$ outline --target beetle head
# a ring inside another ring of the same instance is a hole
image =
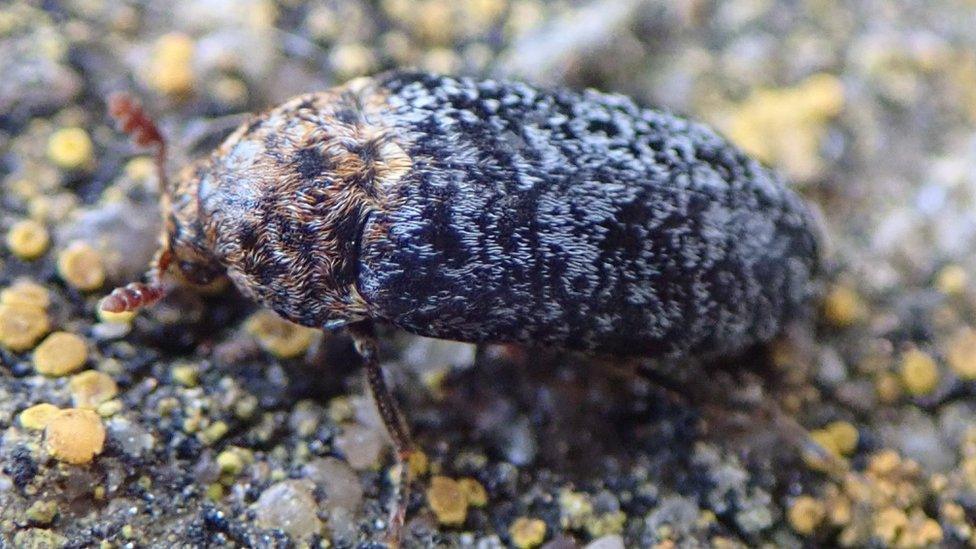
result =
[[[208,284],[221,274],[221,270],[203,243],[201,225],[194,198],[198,175],[194,169],[185,170],[172,186],[166,176],[166,142],[157,126],[137,102],[127,94],[117,93],[111,96],[108,103],[109,111],[121,130],[128,134],[137,145],[153,148],[160,189],[160,199],[164,220],[164,229],[160,238],[160,246],[150,266],[145,282],[132,283],[116,289],[100,303],[101,309],[111,312],[134,311],[158,302],[165,294],[164,278],[172,267],[176,267],[187,281],[197,284]]]

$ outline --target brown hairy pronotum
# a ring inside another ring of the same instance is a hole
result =
[[[167,211],[166,204],[170,199],[166,175],[166,143],[156,124],[145,112],[140,104],[128,94],[119,92],[114,94],[109,98],[108,105],[109,112],[116,122],[119,129],[129,135],[134,143],[140,146],[156,148],[154,156],[161,195],[164,205],[163,211]],[[136,310],[156,303],[166,295],[162,279],[172,260],[172,253],[167,242],[168,238],[164,230],[161,237],[161,245],[153,260],[145,282],[135,282],[116,289],[101,301],[100,308],[105,311],[117,313]]]

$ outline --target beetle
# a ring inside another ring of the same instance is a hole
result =
[[[154,147],[161,182],[164,231],[147,281],[117,289],[100,304],[107,311],[134,310],[163,298],[165,278],[175,272],[191,283],[204,284],[225,275],[245,294],[293,322],[326,330],[347,329],[364,359],[367,382],[393,441],[401,474],[389,528],[395,541],[405,517],[406,462],[413,448],[405,422],[379,368],[374,323],[386,323],[424,336],[480,343],[517,342],[612,355],[676,358],[727,355],[768,340],[807,306],[820,259],[816,225],[809,207],[774,174],[707,127],[665,112],[641,107],[627,97],[596,92],[538,88],[524,83],[462,78],[411,71],[392,71],[317,93],[301,95],[242,124],[213,153],[187,166],[172,182],[165,178],[166,144],[157,127],[136,102],[121,94],[110,99],[110,112],[138,144]]]

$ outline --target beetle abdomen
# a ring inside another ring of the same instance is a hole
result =
[[[396,207],[371,213],[360,242],[358,287],[372,314],[421,335],[469,341],[518,341],[621,354],[669,354],[731,352],[771,337],[806,301],[818,260],[812,218],[801,200],[770,173],[707,128],[665,113],[640,108],[624,97],[593,92],[543,91],[527,85],[392,72],[370,85],[386,102],[379,114],[413,164],[394,189]]]

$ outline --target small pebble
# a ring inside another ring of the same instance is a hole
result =
[[[50,236],[45,226],[33,220],[28,219],[17,222],[9,229],[6,239],[7,245],[11,252],[18,257],[25,260],[32,260],[38,258],[46,252],[50,243]]]
[[[325,509],[330,511],[336,508],[344,509],[354,513],[358,510],[363,498],[363,490],[358,475],[346,462],[333,457],[327,457],[314,459],[302,467],[302,474],[320,488],[325,495],[325,499],[322,504]]]
[[[120,417],[111,419],[108,423],[108,430],[112,438],[125,455],[134,457],[138,457],[153,449],[155,442],[154,436],[139,424]]]
[[[245,328],[257,341],[261,348],[280,358],[294,358],[304,353],[311,344],[318,331],[295,324],[283,319],[271,311],[267,310],[261,310],[252,315],[245,323]]]
[[[272,485],[262,493],[255,504],[256,522],[259,527],[270,529],[280,529],[297,540],[301,540],[312,535],[320,532],[323,526],[322,522],[317,515],[317,506],[308,482],[296,480],[285,480]]]
[[[377,464],[381,453],[385,445],[383,435],[374,429],[354,423],[344,425],[341,435],[336,436],[336,448],[342,452],[350,466],[357,470],[364,470],[374,468]]]
[[[434,476],[426,493],[429,506],[433,511],[439,523],[446,525],[460,525],[465,521],[467,514],[468,501],[459,483],[450,478],[442,476]]]
[[[114,398],[118,392],[118,387],[113,378],[102,372],[95,370],[89,370],[73,376],[69,382],[69,389],[72,395],[74,407],[94,409],[104,402]]]
[[[106,278],[106,274],[101,254],[91,246],[82,241],[74,241],[63,251],[59,254],[57,264],[59,274],[70,286],[83,291],[92,291],[102,287]]]
[[[48,158],[61,168],[72,170],[89,167],[94,158],[94,147],[88,134],[83,128],[77,127],[60,128],[49,137],[47,149]]]
[[[45,428],[45,440],[48,451],[52,456],[61,461],[72,464],[83,464],[91,462],[94,457],[102,452],[106,434],[105,429],[99,416],[90,410],[80,409],[67,409],[61,411],[49,420]]]
[[[547,529],[545,522],[541,520],[524,517],[520,517],[514,521],[509,530],[512,542],[514,546],[520,549],[530,549],[539,545],[544,541]]]
[[[67,375],[81,368],[87,360],[88,354],[87,344],[83,338],[68,332],[55,332],[48,336],[35,350],[33,356],[33,361],[35,369],[38,373],[49,376],[56,377]]]
[[[938,367],[934,359],[928,354],[917,349],[912,349],[904,353],[902,358],[900,372],[902,384],[907,392],[915,396],[920,396],[928,394],[935,390],[939,382],[939,374]]]
[[[600,537],[587,544],[584,549],[625,549],[623,538],[617,534],[613,534]]]
[[[49,403],[40,403],[26,409],[19,414],[18,419],[21,425],[25,428],[31,430],[43,430],[47,424],[61,409]]]

